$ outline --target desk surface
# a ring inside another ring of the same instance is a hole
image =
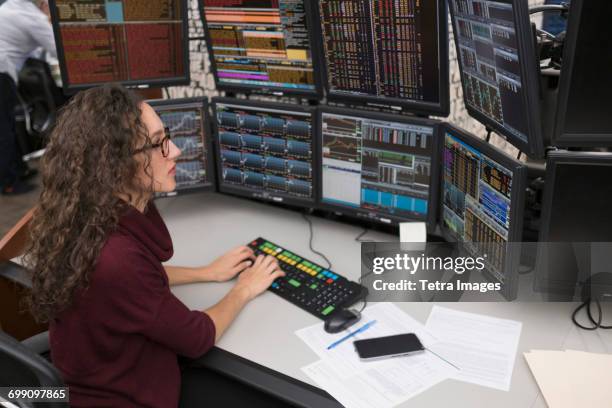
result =
[[[224,252],[238,245],[243,245],[258,236],[262,236],[316,262],[324,263],[317,255],[310,252],[308,244],[309,232],[308,225],[297,212],[215,193],[199,193],[157,200],[157,205],[172,235],[175,253],[169,264],[190,266],[206,264]],[[521,321],[523,325],[510,391],[505,392],[452,380],[446,380],[402,405],[413,407],[436,407],[452,404],[453,408],[468,407],[547,407],[521,353],[533,349],[577,349],[595,352],[612,353],[612,333],[608,331],[586,332],[573,327],[570,317],[576,304],[570,303],[444,303],[444,307]],[[293,332],[299,329],[317,322],[316,318],[267,291],[249,304],[222,338],[217,347],[301,381],[316,385],[299,369],[319,359]],[[363,228],[312,216],[314,227],[314,247],[325,254],[333,264],[333,270],[354,280],[358,279],[360,272],[360,244],[354,240]],[[191,308],[199,310],[209,307],[221,299],[233,284],[233,282],[192,284],[174,287],[172,292]],[[433,303],[397,303],[397,305],[416,319],[425,323]],[[398,241],[396,236],[373,231],[363,238],[381,241]],[[612,315],[612,303],[608,303],[606,315]]]

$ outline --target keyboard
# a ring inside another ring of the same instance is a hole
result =
[[[254,251],[256,255],[271,255],[277,259],[280,267],[286,274],[286,276],[275,280],[269,290],[315,316],[324,320],[328,318],[336,311],[350,306],[360,300],[366,299],[367,289],[361,285],[331,271],[263,238],[259,237],[247,245]]]

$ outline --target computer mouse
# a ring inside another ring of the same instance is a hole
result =
[[[325,322],[324,325],[324,330],[329,333],[337,333],[348,328],[357,322],[361,319],[361,313],[353,309],[343,309],[331,315]]]

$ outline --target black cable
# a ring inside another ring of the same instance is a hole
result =
[[[326,269],[331,270],[332,268],[332,264],[326,256],[322,253],[318,251],[313,248],[313,236],[314,238],[313,226],[312,221],[308,218],[306,214],[302,212],[302,216],[307,222],[309,226],[310,235],[309,238],[309,247],[312,252],[318,255],[326,261],[328,265]]]
[[[491,129],[487,129],[487,131],[486,142],[490,142],[491,136],[492,135],[492,131]]]
[[[522,151],[519,151],[518,155],[517,156],[517,160],[520,160],[522,155]]]
[[[368,229],[364,227],[363,231],[354,239],[357,242],[376,242],[376,241],[368,239],[361,239],[363,236],[367,234],[368,230]]]
[[[597,299],[594,300],[598,310],[598,318],[596,321],[593,317],[591,311],[591,306],[592,300],[588,299],[581,304],[578,308],[576,308],[572,315],[572,320],[575,325],[580,328],[585,330],[608,329],[612,329],[612,326],[606,325],[602,325],[603,314],[600,301]],[[587,315],[589,320],[593,326],[589,327],[583,325],[577,322],[576,317],[580,310],[586,307],[587,309]]]
[[[598,327],[602,329],[612,329],[612,325],[605,325],[601,324],[601,323],[603,319],[603,315],[601,305],[599,300],[595,300],[595,302],[598,307],[599,316],[598,321],[599,322]],[[587,308],[587,314],[591,322],[595,323],[595,321],[592,316],[590,304]]]
[[[357,311],[360,313],[364,310],[367,305],[367,294],[363,297],[362,302],[363,302],[362,307]],[[363,284],[362,283],[363,278],[364,278],[372,274],[373,272],[371,271],[364,275],[360,275],[359,279],[358,280],[359,285]]]

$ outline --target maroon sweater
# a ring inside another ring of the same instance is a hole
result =
[[[72,305],[50,324],[50,344],[53,363],[61,372],[69,388],[71,406],[93,407],[172,407],[178,404],[180,384],[180,373],[177,361],[177,353],[192,358],[202,355],[214,345],[215,327],[209,316],[199,311],[191,311],[171,293],[167,276],[161,263],[171,258],[173,249],[169,232],[154,205],[150,205],[144,214],[132,208],[121,218],[117,231],[112,233],[103,247],[94,270],[91,274],[89,288],[77,295]]]

